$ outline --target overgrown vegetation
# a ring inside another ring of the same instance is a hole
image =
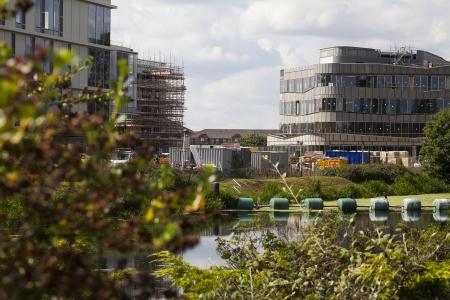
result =
[[[166,252],[160,253],[159,258],[164,267],[157,272],[159,276],[171,278],[173,284],[182,288],[185,295],[191,299],[394,299],[447,299],[450,295],[450,243],[449,224],[433,225],[423,230],[407,227],[400,227],[395,230],[384,228],[357,229],[353,220],[341,221],[334,213],[325,213],[319,222],[314,222],[309,226],[289,228],[297,234],[293,238],[282,232],[274,232],[272,228],[264,230],[262,236],[247,234],[234,235],[231,240],[219,240],[218,251],[227,263],[225,267],[214,267],[204,270],[189,265],[180,258]]]
[[[117,82],[112,83],[110,92],[104,94],[103,90],[75,92],[70,89],[72,75],[86,69],[70,51],[38,49],[31,57],[11,58],[10,52],[4,45],[0,45],[0,224],[0,299],[123,299],[129,297],[122,286],[139,282],[139,276],[122,275],[120,281],[100,270],[92,257],[95,252],[104,249],[118,253],[127,253],[140,250],[177,249],[194,242],[192,237],[185,235],[189,226],[182,214],[202,210],[205,203],[203,195],[210,173],[201,173],[192,180],[177,176],[168,167],[154,168],[152,150],[131,134],[120,134],[115,126],[123,120],[120,111],[127,101],[125,77],[128,72],[125,61],[119,63],[120,74]],[[128,164],[111,166],[108,159],[116,148],[132,148],[136,151],[136,158]],[[109,107],[113,107],[108,120],[103,115],[91,115],[71,110],[73,104],[84,103]],[[14,12],[27,9],[33,1],[16,1],[13,11],[2,7],[1,13],[10,18]],[[42,69],[44,62],[52,62],[52,74],[45,74]],[[66,137],[76,138],[84,144],[75,143]]]
[[[403,167],[394,165],[359,165],[326,170],[323,171],[321,176],[297,178],[286,178],[287,183],[296,192],[301,190],[297,197],[301,200],[307,198],[314,198],[318,197],[328,201],[334,201],[340,198],[345,198],[349,197],[358,198],[367,198],[378,197],[386,195],[394,196],[427,194],[442,193],[450,192],[450,185],[439,179],[420,172],[412,173],[407,169]],[[278,179],[256,179],[238,180],[241,186],[235,189],[238,186],[232,181],[225,181],[222,185],[223,190],[237,198],[240,197],[250,197],[256,200],[260,204],[268,204],[271,198],[278,197],[291,199],[294,204],[295,202],[291,193],[287,190],[282,178]]]
[[[405,167],[396,165],[388,164],[366,164],[364,165],[352,165],[344,167],[335,168],[327,169],[321,171],[321,175],[326,176],[335,176],[345,178],[355,183],[361,183],[373,180],[377,180],[382,181],[388,184],[393,184],[397,177],[404,176],[412,174]]]

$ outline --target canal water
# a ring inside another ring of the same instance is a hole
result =
[[[232,238],[233,235],[240,234],[243,230],[256,231],[250,226],[245,226],[246,223],[262,219],[268,219],[275,222],[267,222],[268,226],[275,228],[284,232],[295,232],[315,221],[320,221],[321,212],[305,212],[301,213],[283,212],[241,212],[224,215],[218,223],[213,223],[203,229],[199,235],[199,241],[195,247],[185,250],[180,253],[188,263],[201,268],[206,268],[216,265],[224,265],[224,261],[220,257],[216,251],[217,239],[221,238],[226,240]],[[450,221],[450,212],[446,211],[437,212],[413,211],[396,212],[374,211],[370,212],[361,212],[351,215],[341,214],[340,218],[345,219],[349,219],[353,218],[357,229],[365,229],[377,226],[386,226],[395,229],[399,224],[419,228],[424,228],[430,224]]]

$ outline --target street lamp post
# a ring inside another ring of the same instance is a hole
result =
[[[184,129],[183,132],[183,138],[182,155],[181,159],[182,161],[182,170],[184,170],[185,164],[186,148],[186,129]]]

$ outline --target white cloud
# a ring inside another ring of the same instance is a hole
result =
[[[198,82],[192,87],[197,87],[195,90],[191,89],[188,93],[191,103],[186,115],[186,120],[188,124],[193,124],[197,128],[219,128],[223,127],[230,128],[277,128],[278,124],[278,97],[272,97],[278,93],[278,84],[266,84],[269,82],[278,82],[279,78],[279,67],[270,67],[251,70],[236,73],[216,81],[204,82]]]
[[[349,0],[226,0],[112,0],[119,8],[113,12],[113,40],[122,42],[149,57],[163,53],[165,57],[176,56],[178,61],[184,60],[188,86],[186,124],[198,130],[204,127],[255,127],[264,128],[277,126],[279,78],[279,66],[290,67],[317,63],[320,48],[338,45],[347,45],[389,49],[395,46],[407,45],[417,49],[427,50],[450,59],[450,20],[448,16],[450,1],[442,0],[373,0],[369,1]]]

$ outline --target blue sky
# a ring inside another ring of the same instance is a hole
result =
[[[279,70],[284,67],[293,67],[317,63],[320,48],[338,45],[361,46],[387,50],[406,45],[416,49],[428,50],[448,59],[450,58],[450,0],[373,0],[369,1],[349,0],[226,0],[112,0],[119,7],[112,14],[112,40],[139,51],[142,58],[163,57],[184,63],[187,85],[185,122],[187,127],[197,130],[208,128],[277,128],[279,121],[278,113],[279,91]]]

